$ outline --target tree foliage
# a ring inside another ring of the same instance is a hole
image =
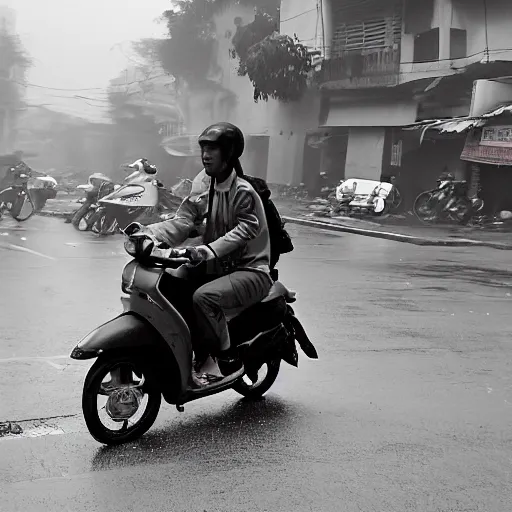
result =
[[[238,71],[239,75],[243,76],[247,75],[246,62],[250,48],[278,30],[277,18],[266,12],[260,11],[256,12],[254,21],[244,26],[239,23],[235,34],[232,39],[233,49],[233,57],[239,57],[239,67]]]
[[[255,44],[248,49],[247,56],[244,63],[244,70],[254,86],[254,101],[262,100],[267,101],[269,97],[285,102],[300,100],[308,86],[309,74],[312,68],[311,56],[305,46],[295,41],[290,36],[273,33],[260,42]]]
[[[163,16],[166,21],[169,34],[168,38],[160,42],[157,51],[161,63],[164,69],[178,79],[184,79],[191,84],[206,80],[211,65],[215,58],[216,47],[215,43],[216,35],[213,21],[214,15],[233,4],[255,7],[258,14],[263,14],[263,18],[259,15],[248,30],[242,26],[245,36],[240,40],[239,51],[244,55],[244,50],[273,32],[277,27],[277,14],[280,0],[178,0],[174,2],[175,8],[164,12]],[[272,28],[266,28],[269,23]],[[249,35],[254,30],[254,36]]]
[[[161,41],[157,49],[160,61],[164,69],[174,76],[192,82],[205,79],[213,56],[215,33],[212,22],[213,4],[212,0],[175,1],[177,9],[165,11],[163,15],[166,21],[169,34],[169,38]]]
[[[20,85],[19,83],[23,78],[31,63],[24,50],[17,36],[10,34],[5,31],[0,31],[0,99],[3,104],[10,104],[17,105],[21,102]]]

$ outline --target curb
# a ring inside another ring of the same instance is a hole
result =
[[[61,212],[45,210],[43,210],[38,212],[37,211],[36,215],[48,217],[63,218],[68,218],[71,214],[72,216],[72,212]]]
[[[283,220],[288,223],[321,229],[383,239],[422,246],[466,247],[484,247],[502,250],[512,250],[512,244],[496,242],[490,242],[468,239],[439,239],[413,236],[397,233],[373,230],[348,226],[341,224],[323,221],[316,221],[292,217],[282,216]],[[36,214],[42,216],[67,219],[73,212],[59,212],[47,210],[42,210]]]
[[[305,219],[283,216],[284,222],[327,230],[347,233],[389,240],[423,246],[467,247],[485,247],[503,250],[512,250],[512,244],[508,244],[496,242],[490,242],[468,239],[439,239],[413,236],[390,232],[372,230],[363,228],[358,228],[330,222],[316,221]]]

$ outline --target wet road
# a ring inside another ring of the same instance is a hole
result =
[[[0,438],[0,509],[4,511],[234,511],[362,511],[503,512],[512,509],[512,352],[511,348],[512,252],[485,249],[420,247],[375,239],[292,228],[297,248],[281,264],[281,278],[300,293],[296,309],[321,355],[318,363],[301,358],[299,371],[287,366],[264,402],[243,403],[233,391],[187,405],[183,415],[164,405],[156,425],[141,441],[113,449],[104,449],[90,438],[80,416],[81,385],[89,364],[66,359],[75,342],[89,330],[119,312],[119,274],[126,259],[119,240],[100,241],[56,220],[33,218],[19,230],[4,220],[0,225],[0,371],[0,420],[23,420],[24,435],[15,439]]]

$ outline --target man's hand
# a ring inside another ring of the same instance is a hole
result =
[[[206,245],[199,245],[199,246],[187,248],[188,256],[192,265],[197,265],[203,262],[212,260],[216,258],[215,253]]]

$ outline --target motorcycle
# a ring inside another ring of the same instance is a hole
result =
[[[335,209],[337,213],[344,213],[350,215],[355,213],[360,214],[370,214],[374,216],[381,216],[396,211],[400,206],[402,199],[399,191],[395,184],[394,178],[391,178],[389,183],[381,181],[362,179],[352,179],[343,180],[337,187],[335,197],[337,202]]]
[[[136,170],[127,177],[124,185],[118,188],[113,192],[99,200],[100,208],[97,213],[98,219],[92,230],[104,235],[103,225],[109,226],[113,218],[121,230],[134,221],[146,224],[166,219],[175,212],[182,202],[182,198],[165,189],[162,183],[155,178],[159,170],[146,159],[142,158],[125,167]]]
[[[52,176],[38,176],[34,178],[32,183],[29,187],[29,193],[33,201],[36,213],[41,211],[44,207],[47,200],[54,199],[57,195],[57,189],[58,183]]]
[[[296,342],[309,358],[318,360],[318,355],[291,306],[297,297],[281,283],[276,282],[267,298],[228,320],[231,341],[243,363],[243,368],[232,374],[205,386],[197,387],[192,378],[193,358],[189,325],[193,322],[192,295],[196,288],[189,276],[190,267],[182,266],[191,260],[191,249],[173,250],[169,259],[152,255],[154,244],[148,237],[138,234],[136,225],[129,225],[126,230],[125,250],[134,258],[125,267],[122,274],[123,313],[94,330],[81,340],[73,350],[70,357],[76,360],[96,359],[85,378],[82,397],[82,410],[87,427],[93,438],[106,445],[114,445],[128,442],[140,437],[152,426],[159,412],[162,398],[182,413],[186,403],[231,389],[245,397],[253,399],[258,398],[268,391],[278,376],[282,360],[298,368],[298,357]],[[112,372],[119,376],[116,384]]]
[[[413,210],[417,218],[421,221],[426,223],[431,222],[450,221],[454,221],[460,224],[466,224],[477,214],[484,208],[484,201],[478,197],[468,198],[468,192],[469,188],[466,180],[457,180],[451,175],[437,179],[437,188],[420,193],[414,203]]]
[[[30,179],[37,176],[46,177],[46,175],[33,171],[28,165],[23,162],[19,163],[8,169],[6,177],[2,182],[2,190],[0,190],[0,220],[7,210],[14,219],[21,222],[27,220],[37,211],[29,191],[28,184]]]
[[[113,181],[108,177],[101,173],[94,173],[89,176],[87,185],[79,185],[77,188],[85,193],[85,197],[76,201],[82,205],[72,216],[71,222],[74,227],[80,231],[87,231],[91,229],[95,221],[94,216],[99,206],[98,200],[113,192],[115,188]]]

